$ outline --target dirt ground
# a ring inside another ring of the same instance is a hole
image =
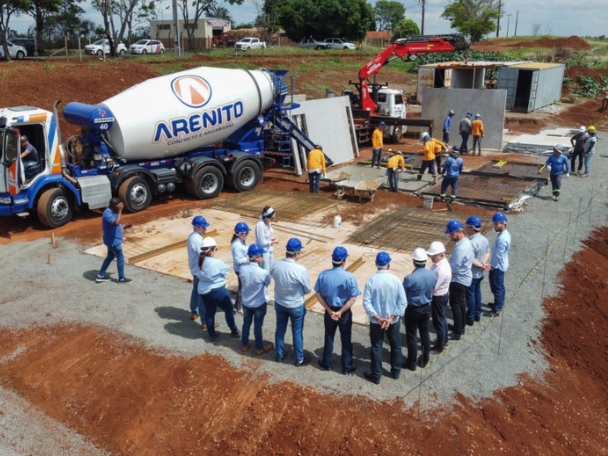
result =
[[[314,454],[587,454],[608,455],[607,428],[608,376],[605,290],[608,286],[608,227],[595,232],[561,273],[562,287],[557,296],[544,300],[546,315],[541,337],[550,367],[542,381],[522,376],[518,386],[497,392],[494,397],[476,402],[465,397],[416,419],[413,410],[404,411],[400,403],[378,403],[359,396],[327,396],[315,390],[258,376],[252,378],[228,364],[222,357],[206,355],[188,359],[163,355],[116,334],[86,326],[34,327],[17,332],[3,331],[0,335],[0,381],[49,416],[89,438],[97,446],[115,454],[133,455]],[[53,61],[50,67],[38,62],[16,62],[0,65],[0,92],[3,106],[32,105],[50,109],[55,99],[97,103],[141,81],[157,75],[158,64],[129,61],[100,63],[91,58],[84,63]],[[537,131],[544,125],[574,126],[595,123],[598,129],[608,127],[606,113],[600,113],[598,100],[573,105],[557,116],[545,115],[507,121],[507,128],[523,132]],[[180,192],[166,200],[155,201],[147,211],[127,215],[125,223],[141,223],[169,215],[186,208],[205,208],[208,202],[195,201]],[[50,234],[32,218],[0,220],[0,243],[29,241]],[[76,220],[54,233],[87,244],[99,240],[99,211],[77,215]],[[281,169],[270,170],[261,185],[288,191],[306,191],[305,181]],[[380,211],[395,205],[421,205],[419,197],[378,191],[370,211]],[[314,81],[321,86],[335,84],[335,76],[321,73],[296,78],[296,90]],[[277,59],[245,57],[261,66],[289,65]],[[193,58],[192,66],[202,65],[208,57]],[[62,121],[63,136],[75,133]],[[27,79],[27,91],[14,89]],[[201,400],[201,385],[205,385],[204,396],[210,400]],[[6,357],[20,347],[17,356]],[[362,150],[363,157],[369,156],[369,149]],[[398,76],[389,72],[388,80]],[[231,197],[228,191],[219,198]],[[455,211],[467,211],[456,205]]]

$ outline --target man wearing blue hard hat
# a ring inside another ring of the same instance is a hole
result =
[[[486,316],[493,316],[499,313],[503,309],[506,292],[504,282],[504,277],[509,265],[509,261],[508,254],[511,243],[511,236],[507,229],[507,218],[505,214],[501,212],[496,212],[491,219],[494,226],[494,230],[498,233],[493,247],[489,265],[486,263],[486,270],[489,270],[489,282],[491,290],[494,296],[494,302],[491,306],[491,310],[483,314]]]
[[[311,284],[307,269],[297,263],[303,248],[301,241],[297,238],[289,238],[286,247],[286,257],[279,261],[275,262],[271,268],[270,273],[275,282],[275,296],[276,328],[275,336],[276,362],[283,362],[286,355],[284,344],[284,340],[288,322],[291,321],[293,340],[293,346],[295,354],[295,365],[298,367],[310,363],[310,356],[304,355],[303,344],[303,327],[306,310],[304,304],[304,295],[311,291]]]
[[[481,308],[482,304],[481,283],[485,274],[485,267],[490,257],[490,249],[488,239],[481,233],[482,223],[478,216],[469,216],[465,223],[465,233],[470,241],[473,248],[474,258],[472,266],[472,280],[471,284],[467,290],[467,313],[466,324],[471,327],[476,321],[479,322],[482,314]]]
[[[351,308],[357,297],[361,294],[355,275],[345,270],[345,263],[348,256],[347,250],[341,246],[337,246],[332,253],[332,268],[321,272],[318,277],[314,289],[318,300],[325,310],[324,318],[325,336],[323,355],[318,362],[320,367],[325,370],[332,370],[333,348],[336,329],[340,328],[342,373],[346,375],[356,371],[357,365],[353,363],[352,324],[353,320]]]
[[[202,215],[197,215],[192,220],[193,231],[189,236],[187,242],[187,250],[189,267],[193,278],[191,283],[193,284],[190,301],[191,320],[195,320],[201,315],[201,327],[206,330],[205,315],[205,307],[202,302],[198,289],[199,280],[198,275],[199,268],[198,263],[204,234],[210,225]]]
[[[460,221],[453,219],[448,222],[445,234],[449,235],[450,239],[456,243],[452,251],[449,261],[452,272],[452,277],[449,288],[449,303],[453,316],[453,331],[448,337],[453,340],[460,340],[464,334],[467,311],[466,292],[472,281],[472,265],[474,257],[473,248],[470,241],[465,235],[463,231],[463,227]]]
[[[382,376],[382,351],[385,334],[388,338],[390,349],[391,378],[399,379],[402,366],[402,345],[401,340],[399,318],[403,317],[407,304],[405,292],[400,280],[394,275],[389,273],[391,258],[387,252],[379,252],[376,257],[376,263],[377,272],[367,279],[364,291],[363,306],[370,319],[371,371],[364,371],[364,377],[372,383],[379,384]]]

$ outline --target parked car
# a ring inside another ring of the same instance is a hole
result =
[[[138,41],[130,46],[130,54],[141,54],[143,55],[148,54],[164,54],[165,50],[164,44],[160,41],[156,40],[143,39]]]
[[[14,44],[19,45],[25,47],[28,56],[32,56],[36,55],[36,51],[40,56],[45,52],[35,38],[12,38],[10,41]]]
[[[331,49],[343,49],[356,50],[356,45],[352,43],[348,42],[345,41],[339,38],[327,38],[323,41],[328,44],[329,44]]]
[[[258,40],[260,38],[250,37],[244,37],[234,45],[236,49],[245,51],[251,49],[255,49],[266,48],[266,42]]]
[[[25,47],[15,44],[10,41],[7,41],[7,45],[10,57],[19,60],[24,59],[27,55],[27,51]],[[5,60],[4,49],[2,43],[0,43],[0,58]]]
[[[309,38],[304,38],[299,42],[298,46],[301,48],[321,50],[322,49],[330,49],[331,47],[330,43],[328,43],[317,41],[313,38],[311,37],[307,37]]]
[[[110,45],[108,39],[100,39],[93,43],[85,46],[85,53],[93,55],[103,56],[101,55],[110,53]],[[117,55],[124,55],[126,52],[126,46],[122,42],[115,46]]]

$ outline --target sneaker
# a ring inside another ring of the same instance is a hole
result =
[[[133,281],[133,279],[125,278],[127,277],[121,277],[123,278],[119,278],[118,283],[126,284],[134,282]]]
[[[107,276],[104,275],[104,276],[97,275],[96,278],[96,283],[101,283],[106,282],[110,280]]]
[[[298,367],[303,366],[309,363],[310,363],[311,359],[310,356],[304,355],[303,359],[295,362],[295,366]]]

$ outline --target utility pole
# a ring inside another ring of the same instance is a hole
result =
[[[504,15],[508,16],[507,17],[508,22],[507,23],[507,29],[506,36],[508,39],[509,35],[510,19],[510,17],[513,15],[509,13]]]
[[[496,37],[499,37],[500,27],[501,8],[501,0],[499,0],[498,5],[498,15],[497,24]]]
[[[421,35],[424,35],[425,16],[425,4],[426,0],[420,0],[420,3],[422,8],[422,12],[421,31]]]
[[[173,0],[173,20],[175,32],[174,41],[174,52],[176,56],[180,56],[180,45],[179,30],[178,11],[178,7],[177,0]]]
[[[514,36],[517,36],[517,30],[518,20],[518,16],[519,10],[517,10],[516,13],[515,27]]]

